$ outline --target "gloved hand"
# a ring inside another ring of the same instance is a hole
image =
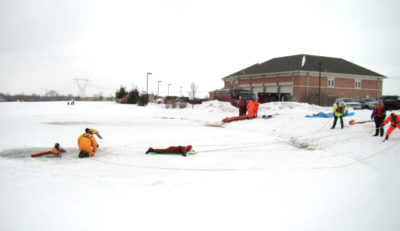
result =
[[[102,136],[99,135],[98,137],[101,139],[103,139]]]

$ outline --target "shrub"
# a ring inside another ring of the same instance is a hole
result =
[[[135,89],[131,90],[128,94],[127,103],[130,104],[137,104],[139,99],[139,93],[137,89]]]
[[[148,94],[141,94],[138,98],[138,105],[141,106],[146,106],[148,103]]]

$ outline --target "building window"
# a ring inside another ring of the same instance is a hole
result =
[[[357,89],[361,88],[361,81],[359,80],[355,80],[355,88]]]
[[[328,87],[333,88],[334,86],[334,79],[328,79]]]

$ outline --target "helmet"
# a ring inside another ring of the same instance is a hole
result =
[[[187,146],[187,151],[190,151],[192,148],[192,146],[190,145]]]
[[[90,128],[86,128],[85,131],[86,133],[93,134],[93,132]]]
[[[54,147],[57,148],[60,146],[59,143],[55,143]]]
[[[343,101],[340,101],[339,103],[339,107],[340,106],[342,107],[345,106]]]

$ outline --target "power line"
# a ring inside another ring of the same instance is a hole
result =
[[[81,97],[85,97],[86,95],[86,89],[88,85],[88,82],[91,80],[87,78],[86,79],[78,78],[72,80],[76,81],[75,82],[79,90],[79,96]]]

